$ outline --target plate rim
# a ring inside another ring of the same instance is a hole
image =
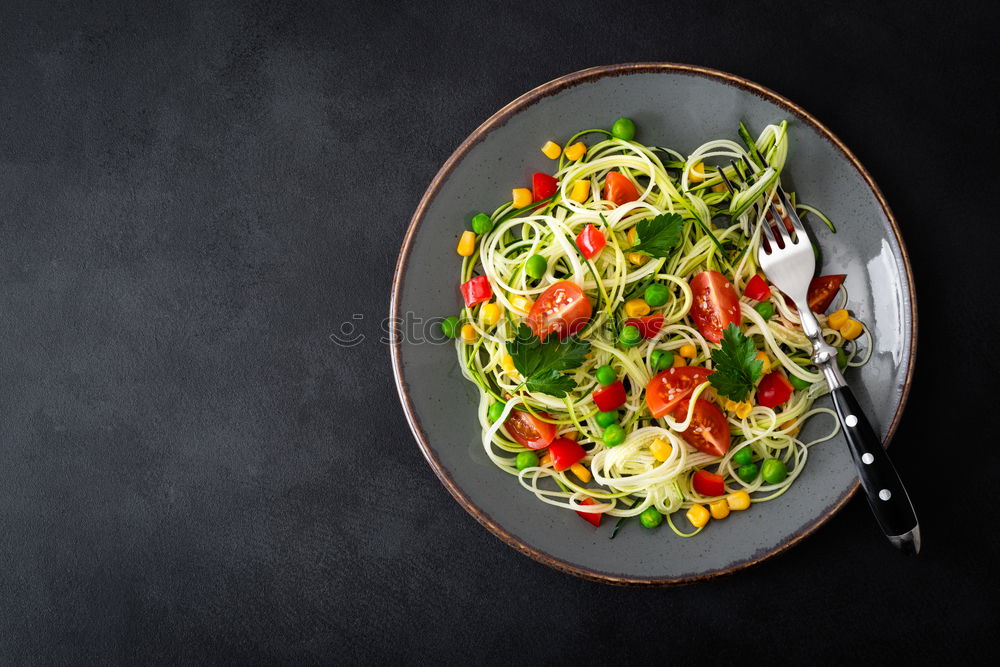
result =
[[[856,170],[875,197],[887,218],[899,249],[905,271],[909,296],[910,346],[904,383],[896,409],[883,440],[883,447],[887,447],[895,434],[908,399],[914,372],[917,341],[917,317],[915,288],[911,262],[897,222],[883,194],[867,170],[849,148],[829,129],[805,109],[778,93],[747,78],[705,66],[668,62],[635,62],[591,67],[558,77],[523,94],[504,106],[475,129],[448,158],[429,184],[411,218],[397,260],[390,292],[389,327],[390,356],[396,388],[408,423],[424,457],[444,487],[465,511],[497,538],[517,551],[553,569],[588,580],[626,586],[661,586],[689,584],[735,573],[783,553],[825,525],[855,494],[860,486],[858,480],[822,514],[811,523],[764,552],[730,566],[690,576],[674,577],[646,577],[611,574],[573,564],[526,543],[495,521],[472,501],[443,467],[432,448],[409,397],[400,354],[401,342],[398,321],[401,288],[413,241],[427,210],[446,179],[467,153],[495,128],[503,127],[510,118],[543,99],[572,87],[610,76],[651,73],[680,73],[704,77],[738,87],[786,109],[807,123],[838,150]]]

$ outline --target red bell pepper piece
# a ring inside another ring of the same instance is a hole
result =
[[[477,276],[462,284],[460,289],[465,303],[467,307],[471,307],[479,303],[490,299],[493,294],[488,278],[485,276]]]
[[[541,173],[534,173],[532,177],[532,185],[533,201],[537,202],[554,194],[558,188],[558,181],[553,177],[547,174]]]
[[[699,469],[694,474],[692,478],[692,485],[695,491],[700,494],[706,496],[720,496],[725,494],[725,488],[724,477],[710,472],[703,469]]]
[[[763,278],[759,274],[755,274],[748,282],[744,290],[744,295],[749,298],[758,301],[763,301],[769,297],[771,292],[769,287]]]
[[[663,325],[664,318],[662,314],[655,314],[641,317],[627,319],[625,325],[631,325],[636,327],[639,331],[643,339],[648,339],[652,338],[659,332]]]
[[[602,388],[593,392],[592,396],[595,403],[602,412],[606,412],[617,409],[626,403],[627,397],[625,390],[621,381],[619,380],[612,384]]]
[[[759,383],[756,396],[757,403],[768,408],[773,408],[786,402],[790,397],[794,388],[787,379],[779,372],[772,372],[764,376],[765,377]]]
[[[587,259],[591,259],[599,253],[606,245],[606,239],[602,232],[596,228],[593,224],[588,224],[580,233],[576,239],[576,243],[582,255]]]
[[[603,513],[598,513],[577,511],[577,514],[582,518],[596,527],[600,526],[603,515]],[[579,503],[582,505],[596,505],[597,503],[593,498],[587,497]]]
[[[556,471],[562,471],[567,469],[584,458],[586,453],[582,446],[576,442],[567,438],[558,438],[551,443],[548,448],[548,453],[552,457],[553,467]]]

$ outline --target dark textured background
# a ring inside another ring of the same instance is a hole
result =
[[[415,4],[252,3],[6,2],[0,6],[0,664],[103,662],[416,662],[433,659],[628,664],[630,652],[684,663],[838,661],[984,662],[988,632],[998,629],[997,442],[981,422],[996,411],[996,307],[980,308],[983,279],[994,280],[997,111],[986,99],[996,88],[996,16],[964,6],[939,11],[922,4],[766,3],[629,3],[625,9],[571,2]],[[713,66],[755,79],[803,105],[842,137],[879,181],[901,223],[915,269],[921,319],[916,383],[892,452],[922,518],[925,552],[907,559],[887,546],[861,497],[801,546],[749,571],[696,586],[662,590],[621,589],[577,580],[523,558],[484,531],[445,493],[420,455],[398,405],[378,322],[386,315],[392,268],[409,216],[439,165],[471,130],[500,106],[538,84],[589,65],[664,59]],[[349,351],[329,338],[355,312],[368,342]]]

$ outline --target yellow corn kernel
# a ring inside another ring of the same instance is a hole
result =
[[[666,461],[672,453],[672,445],[664,440],[657,437],[650,446],[650,451],[658,461]]]
[[[590,482],[592,477],[590,471],[580,463],[575,463],[569,468],[581,482],[586,483]]]
[[[690,359],[695,357],[697,353],[696,347],[692,344],[684,344],[679,348],[678,352],[680,356]]]
[[[672,367],[680,367],[686,365],[686,359],[679,354],[675,354],[674,357]]]
[[[565,157],[569,160],[574,161],[578,160],[583,157],[587,149],[586,145],[582,142],[578,142],[566,148],[564,152]]]
[[[753,408],[752,404],[748,402],[740,402],[734,411],[737,417],[741,419],[745,419],[749,415]]]
[[[767,354],[759,350],[754,359],[762,362],[762,374],[766,374],[770,372],[771,368],[771,362]]]
[[[585,203],[589,197],[591,189],[591,183],[589,179],[585,179],[574,182],[570,195],[570,199],[578,203]]]
[[[685,513],[688,520],[694,527],[699,528],[705,526],[708,522],[710,517],[710,513],[703,505],[695,504]]]
[[[473,343],[476,339],[477,335],[475,327],[471,324],[464,324],[461,329],[461,337],[464,343]]]
[[[734,413],[739,405],[739,403],[730,399],[727,399],[724,406],[726,410]]]
[[[511,299],[511,306],[516,310],[526,314],[530,311],[534,304],[532,300],[522,296],[516,296]]]
[[[790,436],[798,435],[800,428],[798,422],[794,420],[781,424],[779,428],[783,431],[790,428],[786,434]]]
[[[541,148],[541,152],[551,159],[558,159],[561,153],[561,149],[559,145],[551,141],[547,141]]]
[[[504,354],[501,360],[501,365],[504,370],[508,372],[514,372],[516,369],[512,356],[509,354]]]
[[[546,454],[541,457],[539,465],[543,467],[547,466],[552,463],[553,460],[550,454]]]
[[[703,162],[696,162],[689,171],[689,182],[695,183],[705,181],[705,174]]]
[[[502,312],[501,306],[496,303],[488,303],[481,308],[481,313],[484,324],[488,326],[494,326],[500,319]]]
[[[828,318],[828,326],[832,329],[839,329],[845,325],[850,319],[848,311],[844,309],[840,309],[830,314]]]
[[[516,188],[512,190],[512,204],[515,209],[518,209],[526,207],[532,203],[532,190],[525,188]]]
[[[457,252],[460,256],[467,257],[472,255],[475,249],[476,237],[475,233],[471,231],[464,231],[459,241],[457,248]]]
[[[576,442],[579,438],[579,432],[575,430],[571,430],[561,435],[560,437],[568,439]]]
[[[730,511],[727,499],[723,498],[710,503],[709,507],[712,517],[716,519],[724,519],[729,515]]]
[[[750,497],[746,490],[740,490],[727,495],[725,499],[729,509],[734,511],[745,510],[750,507]]]
[[[711,188],[712,191],[718,193],[723,193],[729,191],[724,181],[719,183],[714,185]]]
[[[850,318],[839,330],[841,335],[848,340],[854,340],[862,333],[863,328],[860,322]]]
[[[634,265],[640,266],[646,263],[651,258],[643,253],[627,252],[625,254],[627,261]],[[636,236],[636,231],[634,226],[627,233],[629,248],[635,244]]]
[[[630,299],[625,303],[624,308],[625,312],[628,317],[639,317],[647,315],[650,313],[650,308],[643,298]]]

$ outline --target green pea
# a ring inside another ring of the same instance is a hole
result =
[[[771,458],[763,461],[761,469],[761,473],[764,481],[770,484],[777,484],[783,482],[787,476],[787,467],[785,463],[779,459]]]
[[[610,365],[603,365],[596,370],[596,377],[599,383],[604,386],[608,386],[614,384],[617,379],[616,373]]]
[[[754,308],[757,313],[765,320],[769,320],[774,315],[775,309],[773,304],[769,301],[765,301],[757,304]]]
[[[636,326],[632,325],[626,325],[621,331],[619,338],[620,344],[626,347],[631,347],[637,345],[642,339],[641,334]]]
[[[604,431],[602,437],[604,444],[608,447],[613,447],[622,444],[626,438],[626,434],[624,428],[618,424],[610,424]]]
[[[618,418],[618,410],[611,410],[613,411],[602,412],[598,412],[595,418],[596,422],[600,427],[605,428],[617,422]]]
[[[488,418],[490,422],[496,422],[501,416],[505,408],[506,402],[495,402],[491,404],[488,410]]]
[[[788,373],[788,377],[790,382],[795,389],[805,389],[811,386],[811,383],[806,380],[800,378],[793,374]]]
[[[654,372],[660,372],[673,366],[674,356],[672,351],[658,349],[653,351],[651,358],[651,364]]]
[[[663,519],[663,515],[654,507],[647,507],[640,515],[640,521],[645,528],[652,529],[660,525]]]
[[[843,348],[838,348],[836,358],[837,356],[837,364],[841,371],[846,370],[848,361],[846,353]]]
[[[751,483],[755,481],[758,475],[759,469],[758,465],[753,463],[742,465],[737,469],[737,473],[741,480],[748,483]]]
[[[547,269],[547,261],[545,257],[536,254],[529,257],[525,264],[525,273],[530,277],[536,279],[540,279],[545,273]]]
[[[753,452],[749,446],[744,446],[733,455],[732,462],[738,466],[743,466],[752,462]]]
[[[635,123],[629,118],[622,117],[616,120],[611,131],[614,137],[628,141],[632,140],[634,138],[636,131]]]
[[[523,470],[530,467],[537,467],[539,464],[539,456],[533,451],[525,451],[520,453],[516,456],[515,465],[518,470]]]
[[[472,230],[477,234],[485,234],[489,232],[493,229],[493,222],[490,217],[490,216],[484,213],[478,213],[472,219],[471,224]]]
[[[669,298],[669,291],[665,285],[654,283],[648,286],[644,292],[644,299],[650,307],[659,307],[665,305]]]
[[[459,331],[459,318],[456,316],[451,316],[444,319],[440,324],[441,330],[444,335],[449,338],[457,338]]]

